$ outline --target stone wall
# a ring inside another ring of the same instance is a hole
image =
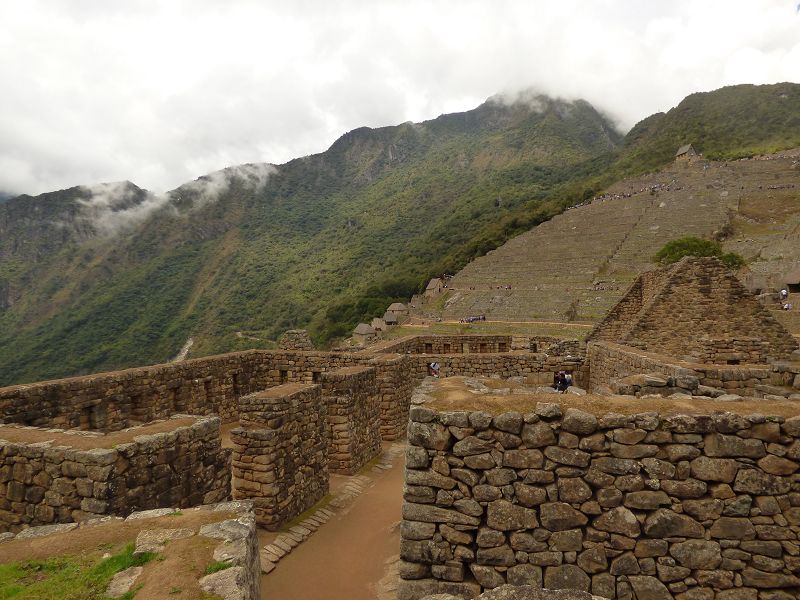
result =
[[[763,386],[768,386],[772,383],[780,383],[785,379],[776,373],[778,368],[764,365],[709,365],[679,362],[669,357],[607,342],[590,342],[587,361],[590,367],[589,389],[594,390],[631,375],[657,373],[666,377],[690,382],[685,384],[678,383],[676,391],[702,396],[710,392],[709,388],[743,396],[764,396]],[[787,372],[791,372],[792,366],[783,366]]]
[[[322,399],[320,385],[295,384],[281,385],[262,392],[243,396],[239,403],[240,427],[232,430],[234,495],[240,499],[252,499],[258,524],[270,530],[276,530],[296,516],[312,506],[328,493],[327,434],[327,408]]]
[[[408,418],[408,412],[414,387],[427,373],[421,374],[413,369],[411,358],[405,355],[382,354],[373,358],[367,357],[364,364],[376,368],[376,379],[379,390],[380,410],[380,427],[382,440],[394,440],[404,437]]]
[[[314,350],[314,346],[308,333],[306,330],[287,330],[281,337],[278,344],[278,348],[282,350],[293,350],[312,351]]]
[[[334,473],[353,474],[380,452],[381,437],[380,430],[381,421],[380,416],[381,408],[375,368],[367,367],[346,367],[322,374],[322,397],[327,406],[327,417],[329,426],[327,455],[329,471]]]
[[[536,369],[543,372],[562,362],[551,358],[552,365],[540,364],[542,360],[529,353],[496,352],[504,343],[510,348],[510,336],[451,336],[439,339],[435,336],[413,336],[387,345],[407,349],[394,354],[381,346],[356,353],[286,350],[257,350],[220,355],[180,362],[45,382],[0,388],[0,417],[4,422],[43,427],[73,428],[100,431],[114,431],[178,414],[219,415],[225,423],[238,419],[238,397],[287,383],[319,383],[323,373],[345,367],[363,365],[376,367],[381,399],[381,432],[383,439],[395,439],[404,433],[412,390],[417,381],[426,375],[425,359],[409,360],[405,353],[413,353],[430,343],[442,348],[449,343],[454,355],[432,355],[431,360],[438,360],[455,374],[470,374],[514,376],[532,372],[525,366],[538,365]],[[456,349],[465,345],[477,348],[475,353],[463,354]],[[567,365],[570,371],[577,363]]]
[[[417,376],[422,377],[428,374],[428,365],[433,362],[439,362],[441,377],[459,376],[476,377],[499,377],[505,379],[513,377],[523,377],[534,383],[551,384],[554,372],[565,370],[573,373],[576,385],[584,387],[588,375],[583,357],[574,357],[527,353],[495,353],[482,355],[441,355],[411,356]]]
[[[634,600],[790,600],[800,596],[800,480],[796,474],[800,459],[800,418],[724,415],[659,417],[656,413],[595,415],[540,402],[530,414],[507,413],[494,416],[479,412],[437,412],[425,407],[411,408],[401,535],[400,600],[414,600],[439,591],[475,596],[477,583],[484,589],[510,584],[579,589],[606,598]]]
[[[431,354],[466,354],[507,352],[511,350],[512,340],[512,335],[421,335],[419,336],[411,336],[383,343],[378,346],[370,349],[388,353]]]
[[[80,521],[104,515],[126,516],[130,511],[164,507],[186,507],[222,501],[230,495],[230,451],[220,446],[220,419],[208,416],[165,432],[151,433],[153,427],[141,427],[141,435],[109,447],[117,437],[97,434],[88,437],[75,432],[47,431],[44,438],[53,439],[51,443],[40,441],[22,442],[4,440],[3,435],[16,439],[41,434],[42,430],[9,426],[0,427],[0,531],[18,531],[23,527]]]

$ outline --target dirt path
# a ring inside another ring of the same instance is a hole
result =
[[[303,600],[323,597],[328,600],[389,600],[396,597],[395,592],[399,546],[399,523],[401,516],[404,458],[401,453],[393,462],[392,468],[379,474],[367,473],[374,482],[348,506],[338,511],[334,517],[281,561],[273,572],[261,578],[261,599]]]

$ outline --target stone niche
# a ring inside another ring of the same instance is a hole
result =
[[[327,448],[327,406],[322,398],[320,385],[292,383],[274,387],[262,392],[243,396],[239,402],[240,427],[232,430],[234,495],[237,499],[252,499],[258,524],[270,530],[276,530],[296,516],[309,508],[327,494],[329,487]]]
[[[381,409],[376,377],[376,369],[368,367],[346,367],[322,374],[321,381],[324,401],[327,405],[327,414],[329,426],[328,439],[328,468],[331,473],[353,474],[380,452],[381,435],[380,430],[380,420]]]
[[[608,599],[687,600],[789,600],[800,597],[800,440],[800,419],[724,413],[707,416],[660,416],[656,413],[595,415],[572,408],[563,411],[558,404],[540,403],[529,413],[438,412],[426,407],[411,407],[401,529],[400,600],[416,600],[434,592],[468,596],[505,584],[581,590]]]

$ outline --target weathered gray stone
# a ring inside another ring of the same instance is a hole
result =
[[[538,526],[538,523],[535,511],[512,503],[506,500],[500,499],[490,503],[487,508],[487,524],[492,528],[499,531],[508,531],[522,529],[530,529]]]
[[[689,540],[689,541],[678,543],[671,545],[669,552],[682,566],[691,569],[716,569],[722,561],[721,551],[719,543],[710,541],[700,540]]]
[[[482,454],[489,452],[494,449],[494,445],[491,441],[484,440],[474,436],[468,436],[463,439],[455,443],[452,449],[453,454],[457,456],[468,456]]]
[[[656,578],[651,576],[637,575],[628,576],[628,580],[636,595],[637,600],[673,600],[673,596],[666,587]]]
[[[789,480],[754,469],[740,469],[737,474],[733,487],[736,492],[754,494],[758,495],[767,494],[774,495],[787,493],[790,489],[791,485]]]
[[[691,461],[691,473],[694,478],[705,481],[714,481],[728,483],[733,481],[739,468],[738,463],[732,459],[717,459],[701,456]]]
[[[640,525],[634,514],[629,509],[620,506],[609,511],[603,514],[594,520],[593,525],[597,530],[613,533],[618,533],[630,537],[637,537],[640,533]]]
[[[556,443],[556,438],[552,428],[547,423],[537,422],[538,423],[526,424],[522,430],[522,439],[524,444],[529,448],[538,448],[552,445]]]
[[[648,515],[645,521],[644,528],[645,535],[656,538],[679,537],[703,538],[704,534],[704,529],[702,525],[693,519],[685,515],[679,514],[667,509],[660,509]]]
[[[143,567],[139,566],[134,566],[126,569],[115,574],[108,586],[106,590],[106,595],[112,598],[118,598],[128,593],[137,579],[143,571]]]
[[[671,503],[669,498],[665,492],[661,491],[651,491],[646,490],[642,491],[632,492],[626,494],[623,502],[626,507],[641,510],[653,510],[661,506],[669,506]]]
[[[558,463],[578,467],[588,467],[590,459],[590,454],[579,450],[563,448],[556,446],[548,446],[544,452],[545,456],[551,460]]]
[[[712,538],[723,539],[753,539],[755,536],[755,530],[750,520],[746,518],[725,517],[721,517],[714,522],[709,532]]]
[[[568,408],[564,414],[561,425],[562,430],[579,435],[587,435],[591,434],[596,430],[598,425],[597,418],[592,414],[573,408]]]
[[[448,429],[444,426],[438,423],[425,423],[411,422],[408,426],[408,440],[409,444],[429,449],[440,450],[444,450],[449,447],[452,436]]]
[[[520,434],[523,424],[523,417],[521,413],[515,412],[508,412],[494,417],[493,421],[494,427],[502,431],[514,434]]]
[[[480,520],[474,517],[456,511],[428,505],[405,502],[402,508],[403,518],[408,520],[435,523],[440,523],[470,525],[476,526],[480,524]]]
[[[584,514],[565,503],[554,502],[542,504],[540,508],[540,515],[542,526],[551,531],[559,531],[583,526],[588,522],[588,518]]]
[[[575,565],[569,564],[549,567],[545,569],[544,584],[545,588],[552,589],[565,589],[578,590],[588,592],[591,585],[591,581],[589,577],[585,572]]]
[[[745,439],[735,436],[720,434],[710,434],[705,436],[705,442],[704,453],[710,457],[745,457],[755,459],[765,456],[766,452],[763,442],[756,439]]]

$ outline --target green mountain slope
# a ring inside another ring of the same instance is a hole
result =
[[[22,198],[21,203],[52,205],[64,230],[91,231],[82,237],[33,236],[54,243],[38,245],[35,260],[13,253],[2,262],[19,268],[4,270],[0,278],[12,292],[0,317],[0,382],[22,381],[168,360],[191,334],[195,340],[193,355],[253,345],[252,337],[271,338],[287,328],[309,324],[320,339],[346,333],[353,319],[383,310],[389,302],[411,295],[432,271],[446,265],[451,254],[500,217],[535,204],[597,161],[607,161],[622,139],[605,118],[584,101],[571,103],[540,98],[535,107],[490,101],[470,112],[445,116],[423,123],[353,131],[340,138],[328,151],[275,167],[253,165],[230,169],[182,186],[161,200],[131,189],[107,186],[101,198],[84,199],[85,188],[56,193],[56,197]],[[0,216],[22,238],[42,225],[32,216],[29,223],[6,208]],[[135,225],[118,225],[119,217],[149,204],[156,207],[147,219]],[[74,214],[65,214],[59,200],[70,197]],[[101,211],[109,203],[118,211]]]
[[[408,298],[433,274],[460,269],[465,263],[627,175],[651,170],[671,160],[677,146],[689,142],[707,155],[728,156],[800,145],[798,85],[740,86],[690,96],[672,111],[643,120],[623,140],[604,117],[585,101],[567,102],[540,97],[531,105],[488,101],[476,109],[420,123],[373,129],[361,128],[344,135],[325,152],[279,165],[242,165],[203,177],[159,198],[127,183],[81,188],[21,200],[12,211],[0,204],[0,226],[21,240],[38,240],[0,248],[0,383],[20,382],[169,360],[190,336],[194,337],[193,356],[267,344],[288,327],[308,326],[319,341],[345,335],[356,321],[381,313],[390,302]],[[35,214],[43,205],[59,219]],[[57,220],[55,230],[41,222]]]

